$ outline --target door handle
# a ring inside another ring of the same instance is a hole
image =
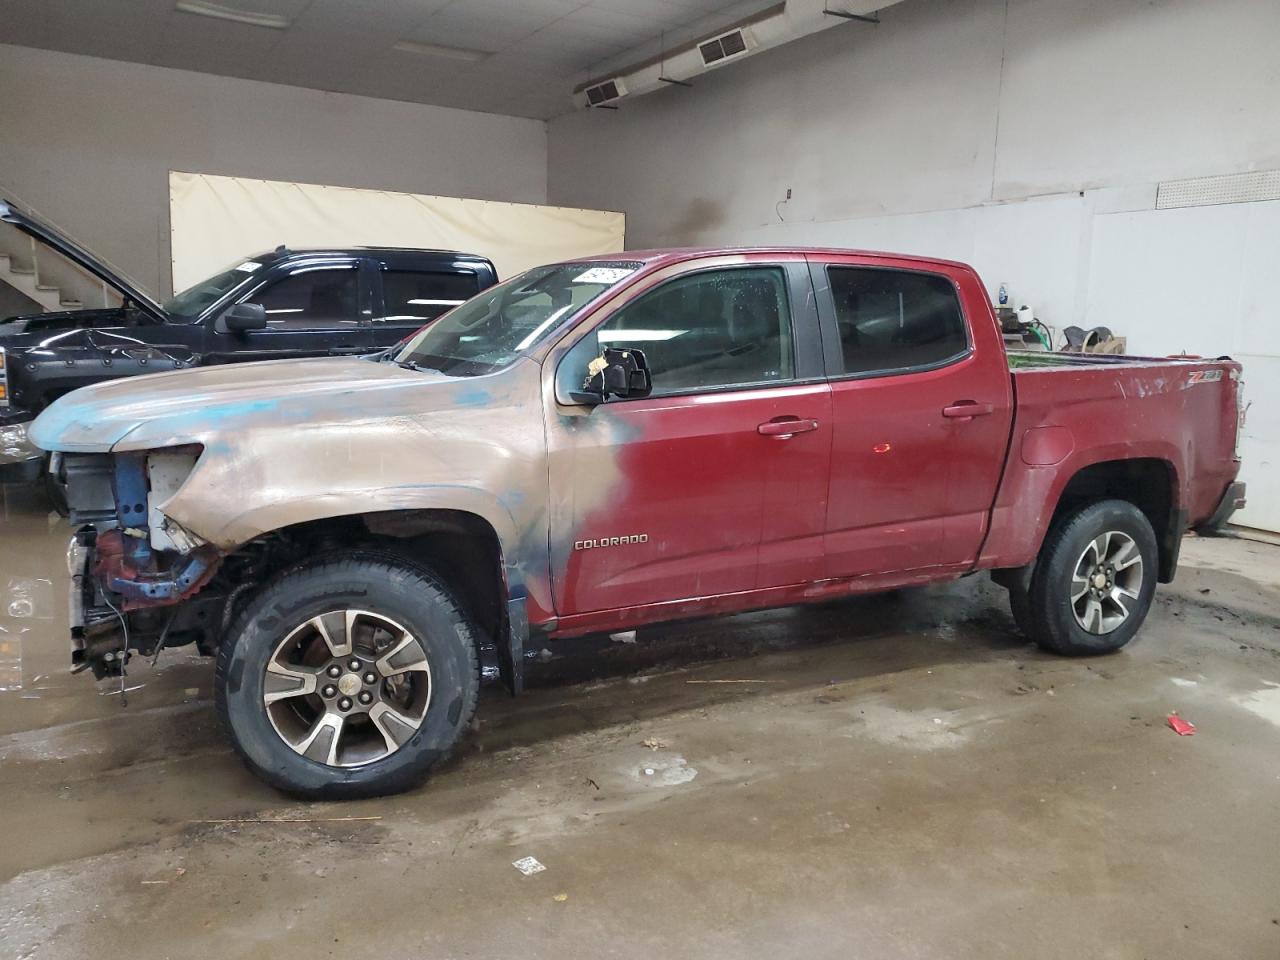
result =
[[[330,347],[327,353],[331,356],[341,356],[356,355],[374,352],[374,348],[352,345]]]
[[[774,437],[780,439],[786,439],[798,433],[810,432],[816,430],[819,425],[817,420],[790,417],[772,420],[758,425],[757,432],[762,435]]]
[[[979,403],[972,401],[961,401],[943,408],[942,413],[944,417],[967,421],[979,416],[988,415],[994,413],[994,405],[990,403]]]

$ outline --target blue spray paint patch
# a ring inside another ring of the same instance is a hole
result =
[[[224,404],[214,406],[193,412],[186,416],[198,420],[203,419],[212,424],[219,423],[230,418],[245,417],[278,409],[279,401],[273,398]]]
[[[469,407],[478,407],[488,405],[492,399],[490,391],[482,388],[470,388],[459,393],[454,401],[459,405]]]
[[[205,443],[204,450],[213,459],[231,456],[234,452],[234,448],[228,440],[214,437],[210,439]]]

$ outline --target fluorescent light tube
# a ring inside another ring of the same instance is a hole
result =
[[[248,11],[221,5],[208,0],[178,0],[174,7],[181,12],[271,29],[287,29],[290,25],[290,20],[283,16],[271,13]]]
[[[421,54],[471,62],[476,62],[486,59],[491,55],[489,52],[414,41],[402,40],[395,43],[392,48],[398,51]]]

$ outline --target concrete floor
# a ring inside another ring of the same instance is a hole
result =
[[[626,957],[1193,958],[1278,958],[1280,951],[1280,547],[1228,540],[1187,540],[1179,583],[1164,589],[1140,639],[1115,657],[1072,661],[1045,656],[1014,634],[1002,593],[984,578],[896,595],[644,630],[634,645],[582,640],[559,648],[519,701],[491,689],[481,703],[479,731],[449,768],[416,794],[352,804],[296,804],[270,791],[242,769],[219,736],[211,705],[209,664],[176,653],[132,672],[126,711],[113,684],[66,674],[63,551],[68,531],[24,492],[8,488],[0,531],[0,645],[0,824],[0,958]],[[1195,737],[1177,737],[1164,723],[1174,709],[1198,725]],[[547,869],[525,877],[511,863],[529,855]]]

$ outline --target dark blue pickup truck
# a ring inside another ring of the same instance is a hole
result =
[[[497,281],[494,265],[484,257],[450,251],[405,248],[285,249],[249,257],[161,303],[74,242],[9,203],[0,201],[0,219],[35,239],[114,289],[119,306],[20,316],[0,320],[0,482],[30,482],[41,478],[45,456],[26,441],[26,425],[53,400],[76,388],[101,381],[192,366],[261,360],[370,353],[390,346]]]

